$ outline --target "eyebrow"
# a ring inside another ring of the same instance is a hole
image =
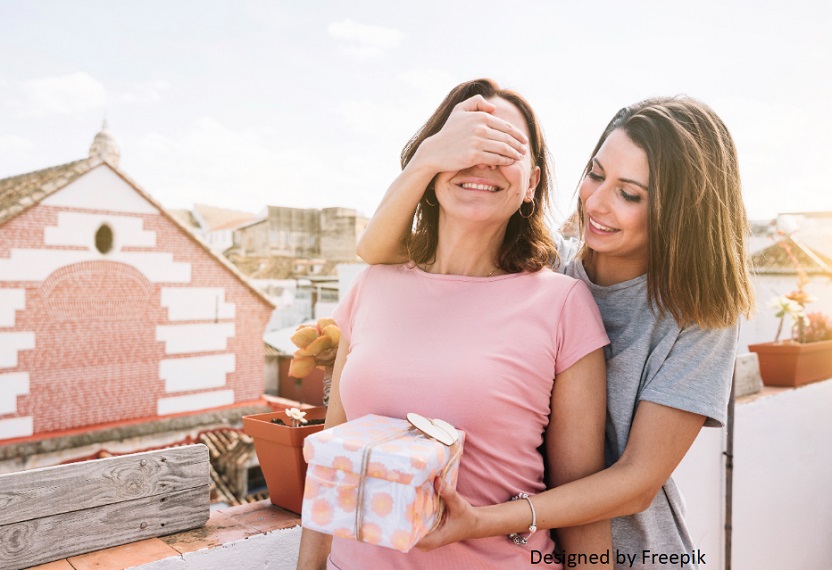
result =
[[[645,191],[648,191],[648,187],[644,184],[635,180],[626,178],[619,178],[620,182],[632,184],[637,186],[641,188]],[[597,158],[593,158],[592,161],[603,171],[605,171],[603,166],[601,162]]]

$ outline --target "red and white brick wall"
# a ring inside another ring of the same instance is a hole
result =
[[[105,164],[101,165],[0,227],[0,442],[55,431],[197,411],[258,399],[263,392],[263,332],[272,309]],[[103,255],[95,248],[95,233],[103,223],[113,230],[113,248]]]

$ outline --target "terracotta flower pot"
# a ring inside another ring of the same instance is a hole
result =
[[[291,427],[291,421],[284,411],[245,416],[242,418],[244,429],[247,435],[253,438],[255,449],[269,492],[271,503],[296,513],[301,511],[307,465],[302,454],[303,440],[308,435],[323,430],[323,424]],[[326,419],[326,407],[317,407],[304,410],[307,420]],[[281,425],[270,422],[276,417],[290,425]]]
[[[802,344],[792,341],[785,341],[774,343],[764,343],[749,345],[749,350],[758,354],[761,374],[764,384],[771,386],[779,386],[794,387],[825,379],[832,378],[832,341],[824,341]]]

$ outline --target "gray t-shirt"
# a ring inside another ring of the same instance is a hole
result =
[[[576,258],[579,243],[557,236],[557,245],[561,260],[556,270],[583,281],[589,288],[599,308],[610,342],[605,349],[607,368],[608,402],[606,436],[606,461],[608,466],[616,462],[623,453],[638,404],[643,400],[706,416],[705,426],[721,427],[725,423],[737,342],[738,325],[721,329],[704,330],[694,326],[680,328],[671,316],[660,317],[651,309],[647,294],[647,276],[643,275],[625,282],[606,287],[596,285],[589,280],[581,261]],[[696,568],[697,553],[706,557],[698,562],[715,562],[719,552],[697,552],[684,521],[685,509],[684,500],[671,477],[663,486],[648,509],[638,514],[612,519],[613,558],[619,555],[615,568]],[[692,563],[682,564],[681,554],[692,554]],[[666,558],[660,563],[660,554],[679,556],[672,563]]]

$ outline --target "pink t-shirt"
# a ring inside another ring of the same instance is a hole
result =
[[[400,418],[411,412],[445,420],[467,433],[457,489],[474,506],[502,503],[519,492],[535,494],[545,490],[543,459],[538,451],[548,422],[554,377],[590,352],[609,343],[601,318],[590,292],[582,282],[545,269],[538,272],[503,275],[489,278],[431,274],[411,265],[371,266],[359,275],[333,315],[351,347],[340,381],[340,394],[348,420],[372,413]],[[330,566],[341,570],[375,568],[493,568],[528,567],[531,548],[547,553],[554,548],[547,532],[536,533],[525,548],[502,536],[454,543],[427,553],[414,549],[406,555],[393,550],[339,538],[333,539]]]

